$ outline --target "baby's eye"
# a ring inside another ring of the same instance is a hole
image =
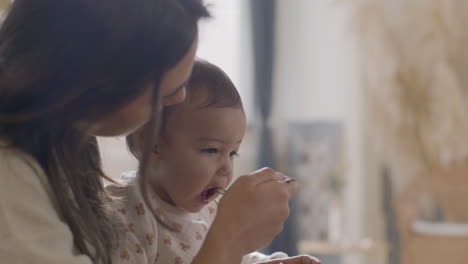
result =
[[[219,153],[219,150],[216,148],[205,148],[207,149],[202,149],[201,152],[204,153],[211,154],[215,154]]]

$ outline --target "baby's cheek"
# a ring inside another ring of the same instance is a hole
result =
[[[175,176],[171,179],[171,185],[175,186],[175,187],[178,191],[183,192],[187,194],[191,193],[197,186],[199,183],[199,181],[194,173],[190,171],[186,170],[182,171],[180,171],[180,172],[177,176],[173,175]]]

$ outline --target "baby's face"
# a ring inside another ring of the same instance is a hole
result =
[[[229,185],[233,176],[233,164],[246,130],[246,120],[244,112],[237,108],[219,108],[211,107],[199,109],[187,104],[179,107],[170,115],[165,132],[165,136],[160,141],[157,148],[156,154],[152,155],[153,166],[158,173],[153,185],[156,191],[162,199],[178,207],[191,212],[198,212],[207,204],[218,196],[216,191]]]

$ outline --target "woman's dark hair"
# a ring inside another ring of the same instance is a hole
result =
[[[196,37],[198,19],[209,15],[200,0],[14,0],[0,31],[0,137],[37,160],[47,177],[52,189],[59,214],[70,227],[78,250],[91,257],[94,262],[111,263],[111,253],[115,246],[114,226],[110,218],[111,210],[105,206],[105,200],[110,199],[104,191],[102,181],[105,176],[102,170],[96,138],[88,134],[87,128],[75,125],[82,120],[97,120],[125,105],[143,93],[148,82],[154,82],[154,100],[159,96],[159,83],[163,75],[185,55]],[[157,124],[158,116],[154,114],[152,123]],[[158,109],[156,99],[152,107]]]

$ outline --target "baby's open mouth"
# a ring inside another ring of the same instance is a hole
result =
[[[216,195],[220,189],[223,189],[219,187],[214,187],[206,190],[201,193],[201,198],[202,202],[207,203],[211,201]]]

